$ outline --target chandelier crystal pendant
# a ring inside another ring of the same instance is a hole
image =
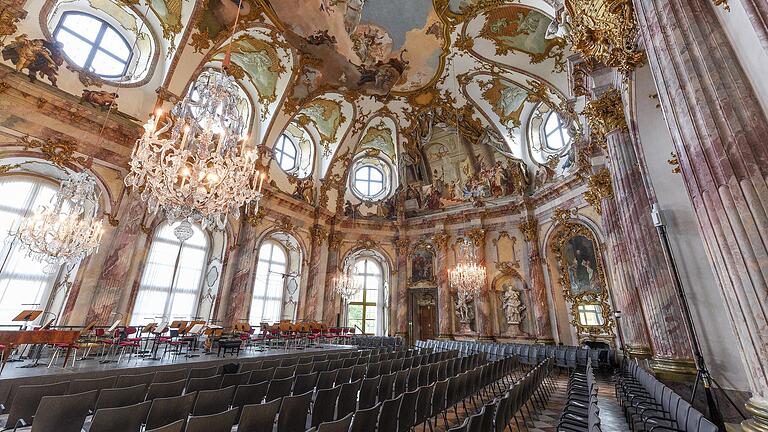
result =
[[[86,172],[72,174],[62,182],[51,206],[43,206],[34,214],[21,220],[16,230],[10,234],[17,239],[27,251],[27,255],[39,261],[47,262],[46,272],[55,271],[56,267],[62,264],[73,265],[97,250],[103,233],[102,221],[98,214],[98,199],[95,179]]]
[[[132,153],[129,173],[125,179],[125,185],[141,190],[141,197],[153,214],[162,209],[169,221],[188,220],[201,223],[203,230],[211,226],[223,230],[228,216],[239,219],[240,207],[246,203],[253,203],[258,210],[265,173],[260,173],[256,164],[258,152],[241,134],[246,128],[238,108],[241,99],[235,79],[224,70],[219,73],[208,73],[194,83],[186,97],[173,108],[167,122],[159,127],[163,112],[159,111],[144,125],[145,133],[138,141]]]
[[[334,291],[346,302],[347,302],[361,291],[362,287],[362,283],[361,279],[358,275],[356,269],[353,268],[352,270],[345,273],[340,272],[336,275],[334,283]]]
[[[482,290],[486,283],[486,268],[478,263],[474,245],[465,238],[461,245],[460,243],[459,262],[455,267],[449,271],[449,283],[451,287],[456,290],[460,297],[468,301],[477,296]]]

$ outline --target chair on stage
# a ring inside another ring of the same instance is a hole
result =
[[[214,414],[199,416],[192,415],[188,420],[185,432],[229,432],[234,424],[237,416],[238,411],[237,407],[226,411]]]
[[[137,404],[112,408],[104,408],[96,410],[90,425],[89,432],[137,432],[146,421],[152,401],[145,401]]]

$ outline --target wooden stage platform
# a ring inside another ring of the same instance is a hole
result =
[[[244,363],[260,360],[299,356],[309,356],[347,351],[357,349],[353,346],[339,345],[323,345],[319,347],[308,348],[300,350],[270,349],[266,351],[242,350],[239,356],[229,355],[225,357],[217,357],[215,353],[206,355],[201,353],[199,357],[166,356],[160,360],[150,360],[135,356],[129,361],[125,358],[119,363],[100,363],[98,357],[93,357],[86,360],[76,361],[73,368],[70,360],[66,368],[61,367],[61,359],[57,361],[57,365],[47,368],[47,362],[43,361],[35,368],[24,368],[20,366],[29,365],[30,361],[8,363],[0,375],[0,401],[6,401],[11,388],[20,385],[48,384],[75,379],[88,379],[119,375],[129,375],[146,373],[163,370],[202,368],[221,365],[229,363]]]

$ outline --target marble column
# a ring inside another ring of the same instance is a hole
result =
[[[449,249],[450,236],[447,232],[443,231],[434,235],[432,239],[436,249],[436,277],[438,297],[438,337],[442,339],[450,339],[453,332],[452,319],[453,319],[452,302],[452,298],[448,278],[448,273],[450,264],[448,251]]]
[[[320,259],[323,245],[327,236],[326,230],[320,224],[315,224],[311,230],[311,236],[312,240],[307,275],[306,296],[307,300],[305,304],[303,316],[305,320],[313,321],[317,319],[316,315],[318,298],[322,288],[319,282],[318,278],[320,266]]]
[[[475,300],[476,314],[476,330],[478,335],[478,339],[493,340],[493,316],[491,310],[491,288],[487,279]],[[487,267],[485,247],[486,243],[485,241],[486,231],[481,228],[474,228],[467,233],[467,236],[471,241],[476,251],[476,257],[479,264]]]
[[[340,311],[341,298],[333,292],[335,288],[334,283],[336,277],[341,269],[339,261],[341,244],[343,240],[343,234],[336,230],[336,227],[332,227],[328,238],[329,246],[324,287],[323,311],[322,312],[323,322],[330,326],[337,326],[337,315]],[[343,319],[341,319],[339,324],[343,323]]]
[[[654,354],[654,368],[657,372],[690,374],[695,372],[689,335],[683,316],[681,307],[659,237],[653,224],[651,213],[651,203],[645,183],[640,161],[630,138],[629,132],[622,128],[617,128],[607,134],[607,145],[610,162],[611,179],[616,206],[617,221],[623,229],[629,243],[627,250],[632,272],[639,291],[644,310],[647,315],[651,342]]]
[[[535,218],[530,217],[518,226],[524,238],[528,244],[529,251],[528,258],[528,277],[532,300],[531,309],[534,334],[533,335],[538,341],[554,343],[547,294],[547,287],[544,272],[544,262],[540,251],[538,231],[538,222]]]
[[[397,256],[396,300],[397,302],[396,315],[396,335],[406,338],[409,334],[408,321],[408,303],[409,305],[407,282],[407,268],[409,248],[409,240],[406,238],[400,238],[395,241]]]
[[[602,220],[607,241],[607,248],[611,262],[612,288],[611,293],[621,317],[617,322],[620,329],[626,353],[632,356],[645,357],[652,355],[642,308],[638,297],[629,254],[627,249],[629,245],[620,223],[616,203],[613,197],[602,199]]]
[[[145,209],[142,201],[137,196],[125,203],[125,211],[118,215],[120,221],[120,225],[109,247],[101,246],[109,251],[98,280],[98,284],[87,313],[85,323],[96,322],[97,325],[106,325],[112,322],[123,290],[130,289],[132,281],[127,280],[130,269],[136,254],[135,243],[140,235],[143,235],[141,231],[141,222]],[[129,317],[123,317],[123,324]]]
[[[747,15],[760,42],[763,49],[764,50],[768,51],[768,1],[764,0],[741,0],[741,4],[744,8]]]
[[[723,349],[738,349],[744,361],[753,396],[746,407],[754,418],[741,424],[748,431],[768,431],[768,308],[768,232],[768,144],[768,121],[709,0],[633,0],[660,100],[679,160],[684,182],[694,208],[705,245],[725,301],[725,309],[717,316],[731,322],[736,338],[732,341],[723,341]]]
[[[238,322],[249,319],[249,306],[251,302],[249,298],[250,288],[252,287],[253,273],[258,257],[258,249],[256,248],[257,230],[258,229],[243,219],[241,225],[236,252],[236,257],[232,263],[234,267],[234,274],[231,279],[230,286],[226,301],[226,308],[224,312],[224,326],[230,326]],[[260,323],[250,323],[256,325]]]

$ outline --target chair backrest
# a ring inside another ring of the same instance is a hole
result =
[[[331,370],[329,371],[319,372],[318,379],[316,386],[316,390],[327,389],[333,387],[337,376],[338,372],[337,370]]]
[[[283,358],[282,358],[280,363],[280,367],[293,366],[297,365],[299,362],[299,358],[297,357],[285,357]]]
[[[459,425],[449,429],[448,432],[468,432],[469,418],[467,418]]]
[[[353,367],[348,367],[340,369],[339,368],[335,384],[337,385],[346,383],[350,382],[353,370]]]
[[[403,397],[398,414],[398,422],[399,426],[397,430],[404,431],[410,430],[415,423],[416,417],[416,407],[418,399],[419,391],[418,389],[412,391],[406,392],[401,396]]]
[[[358,409],[366,409],[375,406],[378,395],[381,377],[363,379],[361,386],[358,404]]]
[[[152,383],[156,372],[150,372],[150,373],[130,375],[122,375],[118,376],[115,386],[117,388],[133,387],[139,384],[144,384],[148,386]]]
[[[120,407],[137,404],[145,400],[147,388],[147,384],[140,384],[130,387],[107,389],[102,389],[100,392],[95,405],[95,410],[110,408]]]
[[[176,369],[174,370],[165,370],[157,371],[154,376],[152,383],[159,383],[172,382],[180,380],[185,380],[188,375],[187,369]]]
[[[381,407],[377,421],[377,425],[376,428],[377,432],[397,432],[398,428],[398,414],[403,397],[400,393],[396,398],[386,400],[381,403]]]
[[[337,418],[341,418],[357,410],[357,404],[358,394],[362,385],[362,378],[350,383],[342,384],[341,390],[337,406]]]
[[[157,398],[165,398],[179,396],[183,393],[186,384],[186,380],[182,379],[174,382],[160,383],[154,383],[149,386],[146,396],[146,400],[151,400]]]
[[[301,363],[296,366],[295,373],[295,375],[302,375],[312,373],[313,371],[314,364],[312,363],[305,363],[303,364]]]
[[[360,364],[353,367],[352,375],[351,377],[351,381],[356,381],[365,377],[365,375],[368,365],[366,364]]]
[[[321,423],[331,421],[335,419],[335,412],[342,386],[340,385],[327,389],[318,389],[312,409],[311,426],[317,426]]]
[[[275,420],[280,409],[282,401],[278,399],[270,402],[259,404],[249,404],[242,407],[238,424],[238,430],[249,431],[266,431],[271,432],[274,426]]]
[[[249,372],[257,370],[261,370],[262,366],[262,360],[257,360],[259,361],[254,361],[241,364],[240,371],[241,372]]]
[[[121,407],[97,409],[93,417],[88,432],[138,432],[141,428],[141,426],[146,420],[152,401],[146,401],[135,404]]]
[[[293,386],[294,378],[292,377],[288,377],[281,379],[274,379],[269,382],[269,386],[266,395],[266,400],[267,402],[287,396],[291,394],[291,390]]]
[[[348,432],[352,421],[353,414],[351,413],[343,418],[336,421],[322,423],[317,427],[317,432]]]
[[[322,361],[320,361],[312,364],[311,372],[318,372],[327,371],[333,369],[331,366],[330,362],[326,360]],[[336,368],[341,367],[340,365]],[[342,364],[343,366],[343,361]]]
[[[192,416],[202,416],[215,414],[226,410],[232,403],[236,389],[234,385],[220,389],[199,391],[192,412]]]
[[[313,394],[311,391],[301,395],[289,396],[284,397],[279,413],[277,424],[277,432],[304,432],[307,420],[309,410]]]
[[[77,379],[71,381],[66,394],[74,394],[87,392],[93,390],[101,390],[107,388],[114,388],[118,376],[109,376],[109,377],[90,379]]]
[[[170,424],[180,420],[185,420],[191,411],[194,402],[196,397],[196,393],[190,393],[182,396],[163,398],[158,398],[154,399],[148,414],[146,425],[146,429],[156,428]]]
[[[34,416],[34,421],[32,424],[32,432],[39,432],[56,431],[59,432],[80,432],[91,407],[94,406],[98,394],[98,390],[91,390],[91,391],[75,394],[52,396],[43,396]]]
[[[275,369],[275,373],[273,377],[273,379],[282,379],[292,377],[294,376],[296,368],[295,364],[294,366],[278,367]]]
[[[419,424],[425,422],[427,418],[431,416],[431,403],[433,395],[434,389],[434,385],[427,385],[419,388],[419,392],[417,400],[416,415],[416,420],[415,424]]]
[[[252,371],[249,381],[250,384],[254,384],[258,383],[272,380],[274,376],[275,368],[266,368]]]
[[[380,402],[372,407],[365,409],[360,409],[355,412],[349,432],[367,432],[376,430],[376,426],[383,403]]]
[[[383,401],[392,397],[393,393],[394,384],[397,374],[395,373],[391,373],[381,376],[381,380],[379,385],[378,394],[378,400]]]
[[[243,372],[223,375],[223,378],[221,384],[221,388],[229,387],[233,385],[236,386],[246,384],[248,384],[251,375],[251,371]]]
[[[184,420],[179,420],[170,424],[153,429],[147,429],[143,432],[182,432],[186,419],[182,419]]]
[[[244,409],[242,409],[245,405],[260,404],[265,398],[269,383],[267,382],[261,382],[263,383],[243,385],[237,387],[234,396],[232,403],[233,407],[241,408],[240,413],[241,415]]]
[[[482,422],[484,414],[485,414],[486,408],[484,405],[478,412],[470,416],[468,426],[468,432],[484,432],[482,428],[483,425]]]
[[[229,410],[209,415],[195,416],[191,416],[188,420],[185,432],[230,432],[235,422],[239,408],[234,408]]]
[[[186,387],[186,391],[189,393],[198,391],[220,389],[223,379],[223,375],[214,375],[216,376],[197,378],[193,378],[189,380]]]
[[[295,378],[294,386],[292,392],[294,394],[302,394],[308,392],[306,391],[314,390],[318,380],[319,372],[311,373],[310,374],[298,375]]]
[[[206,378],[214,376],[218,373],[218,366],[210,366],[212,367],[200,368],[194,368],[190,369],[187,378],[189,380],[196,378]]]
[[[264,360],[262,364],[262,368],[264,369],[271,368],[275,368],[280,366],[281,359],[273,359],[271,360]]]
[[[28,424],[32,422],[32,419],[43,397],[48,396],[59,396],[65,394],[69,384],[69,381],[53,384],[33,385],[17,387],[9,409],[9,413],[6,423],[6,428],[13,428],[17,422],[21,420]]]

